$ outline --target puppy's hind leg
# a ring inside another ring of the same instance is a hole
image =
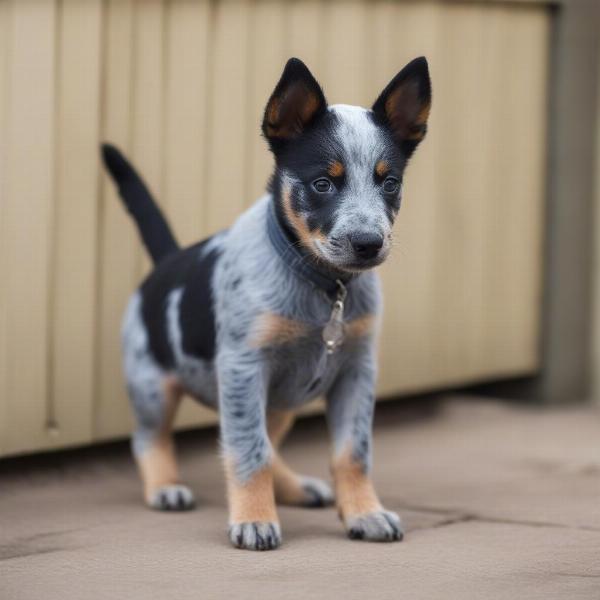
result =
[[[129,390],[137,424],[132,441],[133,452],[142,477],[146,504],[154,509],[170,511],[188,510],[194,506],[194,497],[192,491],[186,486],[180,483],[171,428],[181,397],[181,390],[171,376],[145,378],[139,385],[130,383]]]
[[[187,487],[179,484],[174,445],[171,433],[172,423],[180,400],[181,392],[174,379],[157,364],[149,350],[148,334],[141,317],[141,295],[135,294],[131,299],[124,318],[122,334],[124,366],[130,400],[136,424],[132,440],[132,449],[143,480],[145,501],[150,507],[162,510],[184,510],[192,507],[194,503],[193,493]]]
[[[281,504],[313,508],[333,505],[334,498],[333,491],[327,482],[317,478],[298,474],[283,460],[278,451],[279,446],[291,428],[295,419],[295,414],[290,411],[268,411],[267,416],[267,427],[270,440],[274,450],[272,461],[275,494],[277,502]]]

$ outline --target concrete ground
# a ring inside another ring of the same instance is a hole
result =
[[[581,407],[549,410],[519,408],[489,401],[455,398],[380,405],[376,421],[374,476],[385,505],[401,512],[408,533],[402,543],[378,544],[347,540],[333,509],[280,509],[285,544],[278,551],[259,553],[230,549],[225,534],[226,512],[215,432],[186,433],[180,440],[183,472],[199,496],[198,510],[182,514],[159,514],[141,507],[136,475],[125,444],[39,458],[0,462],[0,600],[171,599],[271,598],[292,599],[511,599],[600,599],[600,416],[597,410]],[[304,473],[327,475],[327,442],[322,418],[300,422],[283,448],[288,460]]]

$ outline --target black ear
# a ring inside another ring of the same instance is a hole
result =
[[[407,64],[392,80],[383,91],[372,107],[375,114],[381,117],[391,130],[396,141],[409,157],[427,132],[427,124],[431,103],[431,86],[427,61],[424,57],[419,57]]]
[[[272,148],[279,143],[298,137],[310,123],[326,110],[327,104],[321,88],[304,63],[296,58],[290,58],[287,63],[280,79],[266,106],[262,127],[263,134],[268,140]]]

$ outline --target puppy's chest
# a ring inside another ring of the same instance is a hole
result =
[[[268,353],[270,366],[269,405],[274,408],[289,409],[309,401],[326,392],[333,383],[339,372],[344,359],[345,351],[341,348],[334,353],[328,353],[319,333],[315,331],[300,340],[284,344],[278,347],[272,347]]]
[[[332,352],[328,352],[325,329],[329,319],[324,318],[316,322],[295,319],[272,313],[266,313],[258,318],[254,330],[253,344],[263,349],[269,361],[270,382],[269,405],[281,408],[290,408],[311,400],[327,391],[335,380],[349,353],[371,333],[374,318],[370,314],[344,320],[341,345]]]

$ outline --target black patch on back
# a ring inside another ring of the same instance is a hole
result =
[[[221,254],[220,248],[215,248],[210,252],[205,254],[199,262],[193,272],[193,276],[184,290],[180,306],[180,325],[182,333],[182,346],[184,353],[205,360],[212,360],[214,356],[216,335],[214,308],[214,300],[212,296],[212,278],[216,264]]]
[[[175,289],[183,288],[179,313],[183,352],[203,360],[212,360],[215,352],[215,322],[211,284],[215,266],[220,254],[220,248],[214,248],[210,253],[203,253],[202,249],[211,238],[170,255],[160,263],[142,284],[140,288],[142,299],[142,318],[148,333],[150,351],[157,362],[164,368],[172,368],[176,365],[168,333],[166,316],[168,295]]]

